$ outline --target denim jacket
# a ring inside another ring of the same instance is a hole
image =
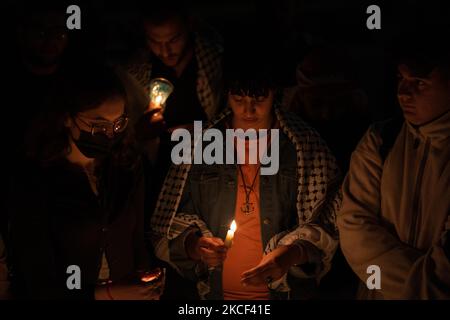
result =
[[[287,275],[270,285],[272,299],[302,297],[293,290],[301,285],[303,293],[308,293],[308,288],[313,287],[330,268],[331,260],[337,245],[337,237],[335,225],[335,214],[340,204],[340,195],[337,189],[339,184],[338,173],[334,158],[318,135],[302,121],[276,110],[281,129],[279,136],[279,171],[274,175],[268,175],[260,177],[260,213],[262,242],[266,254],[280,245],[303,245],[305,241],[313,245],[308,248],[309,265],[292,266]],[[225,238],[229,226],[234,217],[237,188],[237,166],[228,164],[218,165],[195,164],[188,167],[173,166],[166,179],[152,222],[153,238],[156,234],[160,239],[154,240],[156,255],[176,268],[180,274],[197,282],[200,296],[209,299],[223,299],[221,269],[208,270],[202,262],[196,262],[188,258],[185,249],[185,240],[191,232],[200,231],[204,236]],[[293,136],[292,132],[300,133]],[[289,130],[289,125],[295,129]]]

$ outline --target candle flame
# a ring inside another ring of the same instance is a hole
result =
[[[233,220],[230,227],[230,230],[234,232],[236,231],[237,227],[235,220]]]
[[[161,102],[163,98],[161,95],[158,95],[155,99],[156,104],[158,104],[158,106]]]

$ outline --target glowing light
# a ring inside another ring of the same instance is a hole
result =
[[[151,81],[150,86],[150,100],[152,105],[156,107],[159,107],[164,108],[165,103],[168,98],[173,91],[174,87],[171,82],[166,79],[162,78],[156,78]]]
[[[235,220],[233,220],[230,226],[230,228],[227,233],[225,240],[225,246],[228,246],[226,247],[231,248],[234,236],[235,230],[236,232],[237,226]]]
[[[234,233],[236,231],[237,227],[235,220],[233,220],[231,226],[230,227],[230,231],[231,229]]]

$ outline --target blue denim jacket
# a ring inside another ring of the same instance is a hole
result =
[[[214,236],[224,239],[231,223],[234,218],[237,192],[237,165],[212,165],[201,164],[192,165],[179,207],[178,212],[198,215],[205,223]],[[296,169],[297,165],[296,150],[285,134],[280,131],[280,165],[277,175],[260,175],[260,210],[261,232],[264,249],[271,238],[283,231],[291,230],[298,225],[296,203],[296,196],[298,179]],[[197,280],[194,271],[195,263],[188,258],[185,251],[184,243],[188,230],[180,236],[170,242],[170,258],[185,275],[193,280]],[[223,299],[222,282],[222,268],[217,268],[209,274],[210,293],[205,298],[214,300]],[[271,299],[277,299],[286,298],[288,294],[271,291]],[[305,278],[302,282],[304,287],[313,287],[314,278]]]

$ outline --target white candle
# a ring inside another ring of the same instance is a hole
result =
[[[236,221],[235,223],[234,219],[230,226],[230,228],[227,233],[225,240],[225,246],[228,246],[226,247],[231,248],[234,236],[234,234],[237,228]]]

